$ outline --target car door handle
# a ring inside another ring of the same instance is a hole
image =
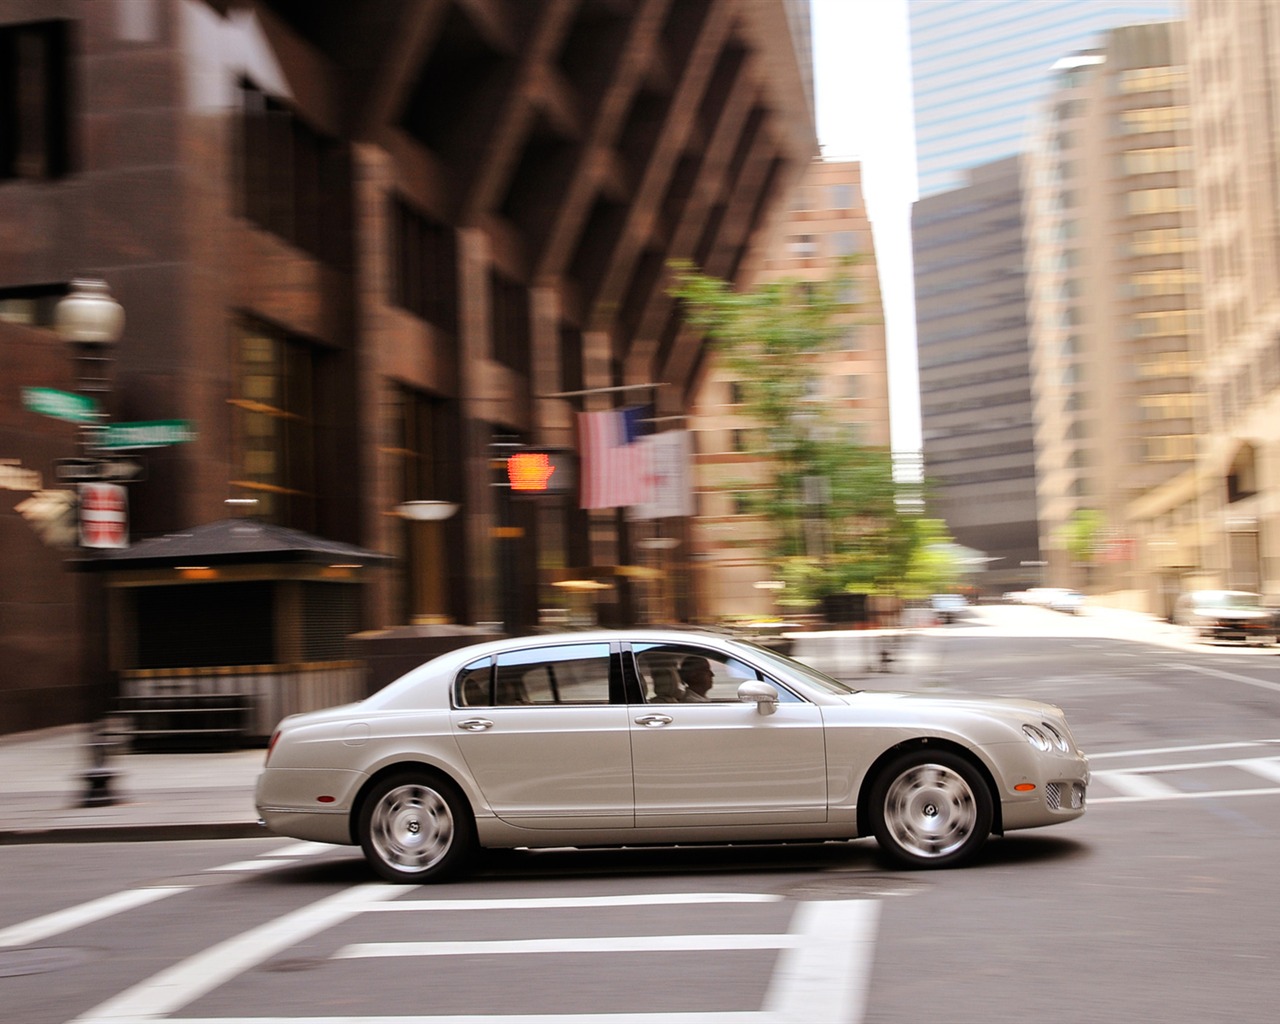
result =
[[[661,714],[646,714],[635,719],[635,723],[648,727],[660,727],[671,723],[674,720],[669,716]]]
[[[494,723],[490,720],[478,718],[474,718],[457,722],[459,728],[469,731],[477,732],[486,730],[492,727]]]

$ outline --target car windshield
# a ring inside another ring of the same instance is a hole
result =
[[[810,666],[753,642],[734,639],[731,645],[746,648],[757,661],[767,666],[772,665],[799,679],[807,685],[826,693],[837,695],[843,695],[860,692],[859,689],[831,677]]]
[[[1228,609],[1253,609],[1258,607],[1258,598],[1254,595],[1247,593],[1222,593],[1216,595],[1206,602],[1207,606]]]

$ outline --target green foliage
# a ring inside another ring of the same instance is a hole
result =
[[[964,580],[966,569],[962,555],[963,550],[954,541],[942,520],[918,517],[914,522],[917,538],[910,563],[904,578],[901,593],[905,598],[923,598],[931,594],[953,592]]]
[[[724,281],[698,273],[689,264],[676,264],[673,294],[683,302],[686,322],[704,332],[741,386],[745,415],[759,424],[773,472],[767,481],[747,493],[747,512],[765,517],[774,527],[771,551],[777,577],[786,583],[778,602],[791,607],[812,607],[824,594],[895,590],[906,576],[920,538],[914,516],[904,511],[902,488],[894,480],[890,451],[851,442],[842,426],[831,421],[827,406],[810,398],[820,366],[813,356],[827,350],[848,325],[847,317],[857,307],[840,299],[849,290],[846,276],[823,282],[781,281],[739,293]]]
[[[1095,562],[1106,526],[1105,517],[1102,512],[1094,509],[1077,509],[1063,526],[1060,534],[1073,564],[1089,564]]]

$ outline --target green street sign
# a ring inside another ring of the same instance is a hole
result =
[[[69,422],[80,423],[94,422],[98,416],[98,406],[92,398],[50,388],[32,387],[22,389],[22,400],[24,408],[37,413]]]
[[[97,444],[100,449],[124,449],[157,447],[193,441],[198,436],[192,424],[184,420],[166,420],[107,424]]]

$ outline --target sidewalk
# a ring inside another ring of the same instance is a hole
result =
[[[259,748],[221,752],[117,754],[108,758],[107,767],[115,772],[110,789],[117,803],[102,807],[80,807],[89,787],[83,773],[90,767],[86,726],[74,726],[0,737],[0,844],[87,841],[236,838],[270,835],[258,823],[253,801],[254,786],[266,752]]]

